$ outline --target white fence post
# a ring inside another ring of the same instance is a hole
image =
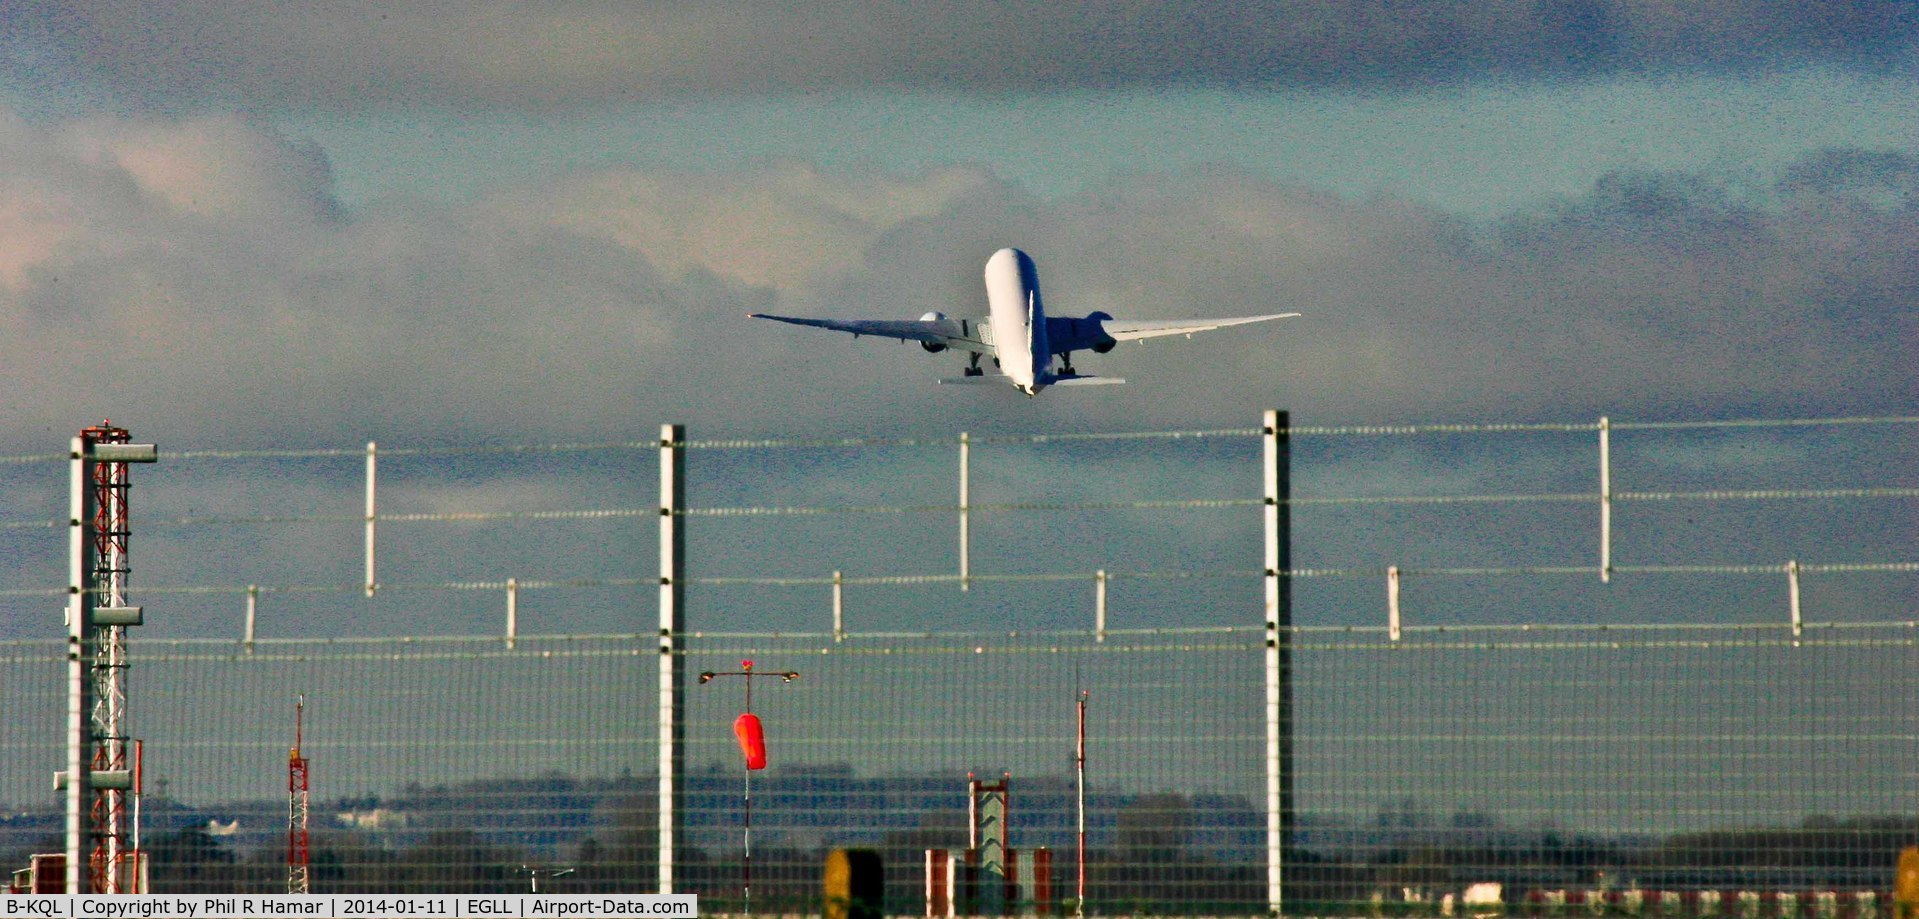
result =
[[[1800,564],[1795,560],[1789,560],[1786,564],[1786,571],[1788,578],[1789,610],[1792,633],[1796,647],[1801,636],[1803,627],[1800,588]]]
[[[685,730],[682,717],[684,704],[680,691],[685,661],[676,644],[684,628],[684,528],[679,513],[685,504],[684,426],[668,424],[661,427],[660,441],[659,586],[658,784],[657,861],[659,894],[674,893],[677,808],[683,783],[680,767],[685,756],[681,748]]]
[[[506,585],[506,613],[505,644],[508,649],[512,649],[516,646],[517,632],[517,600],[518,586],[516,578],[508,578]]]
[[[1269,915],[1282,916],[1285,849],[1293,823],[1292,763],[1292,704],[1290,664],[1291,627],[1290,590],[1290,414],[1269,409],[1263,416],[1264,548],[1265,619],[1266,823],[1267,894]]]
[[[959,569],[961,591],[970,591],[970,434],[962,431],[959,435],[959,507],[958,511]]]
[[[1108,574],[1104,569],[1098,569],[1095,574],[1095,630],[1097,643],[1102,643],[1106,641],[1107,619]]]
[[[833,636],[835,643],[842,643],[845,637],[843,593],[844,581],[842,571],[834,570],[832,577],[832,598]]]
[[[257,619],[257,605],[259,590],[257,585],[249,584],[246,591],[245,617],[243,643],[247,654],[254,654],[255,646]]]
[[[1387,570],[1388,628],[1390,641],[1398,642],[1401,637],[1400,576],[1400,569],[1396,566],[1389,566]]]
[[[365,569],[364,592],[367,597],[372,597],[377,590],[376,567],[377,471],[377,443],[369,441],[366,447],[365,524]]]
[[[1598,423],[1599,444],[1600,500],[1600,574],[1603,583],[1609,583],[1612,571],[1611,547],[1612,513],[1612,491],[1610,469],[1610,424],[1608,416],[1601,416]]]

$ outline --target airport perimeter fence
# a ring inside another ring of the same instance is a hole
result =
[[[1917,842],[1919,639],[1910,626],[1817,629],[1794,642],[1787,629],[1463,631],[1401,636],[1304,629],[1297,637],[1293,784],[1298,812],[1288,853],[1286,900],[1296,914],[1402,912],[1485,883],[1500,883],[1515,911],[1546,895],[1665,890],[1675,911],[1682,892],[1882,894],[1900,846]],[[1085,890],[1088,912],[1260,913],[1267,905],[1260,633],[1258,629],[1147,634],[899,637],[834,645],[828,637],[736,636],[687,651],[689,669],[737,670],[740,658],[802,674],[755,690],[772,763],[752,777],[752,896],[763,913],[810,910],[826,852],[848,846],[879,850],[887,870],[889,913],[920,912],[925,850],[967,847],[968,776],[1009,783],[1009,845],[1024,855],[1049,849],[1055,903],[1077,896],[1076,687],[1087,693]],[[340,892],[525,892],[538,871],[543,890],[651,892],[657,883],[656,652],[644,637],[498,641],[275,642],[244,655],[226,643],[148,642],[136,660],[146,783],[142,820],[156,891],[284,891],[289,691],[308,693],[313,889]],[[718,682],[690,689],[677,890],[698,893],[707,912],[739,910],[747,777],[731,729],[744,688]],[[59,647],[13,647],[0,670],[7,799],[5,852],[16,864],[60,841],[49,779],[64,753],[47,725],[61,713]]]
[[[131,642],[129,709],[143,752],[140,825],[156,891],[284,891],[294,697],[306,695],[314,890],[346,892],[653,892],[669,837],[674,890],[701,894],[704,912],[814,910],[825,852],[848,845],[881,852],[890,914],[924,911],[926,852],[969,848],[969,779],[1007,783],[1007,842],[1027,876],[1043,848],[1053,909],[1121,913],[1259,913],[1375,915],[1460,911],[1492,896],[1505,912],[1867,916],[1882,912],[1898,847],[1919,842],[1919,574],[1912,418],[1777,422],[1291,428],[1290,491],[1277,503],[1261,496],[1267,430],[892,441],[712,442],[418,453],[403,477],[380,468],[399,509],[315,514],[315,502],[359,497],[359,450],[285,457],[201,452],[138,471],[134,591],[150,622]],[[0,653],[0,852],[12,868],[61,845],[62,817],[49,777],[62,766],[65,650],[56,629],[59,568],[18,563],[2,599],[19,607]],[[668,450],[683,450],[684,626],[670,638],[680,743],[670,837],[661,834],[662,655],[657,488]],[[749,775],[732,731],[748,682],[733,674],[754,661],[753,697],[772,763]],[[1281,715],[1274,719],[1265,590],[1277,579],[1289,604]],[[1290,560],[1263,568],[1261,516],[1288,509]],[[9,513],[0,530],[30,562],[49,526]],[[1075,763],[1084,700],[1084,806]],[[216,467],[211,484],[166,468]],[[605,503],[538,506],[559,493]]]

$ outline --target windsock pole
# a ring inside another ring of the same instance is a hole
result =
[[[755,671],[753,661],[744,659],[741,671],[725,672],[703,671],[697,681],[703,685],[720,676],[741,676],[745,683],[745,710],[734,722],[735,734],[741,745],[746,762],[743,799],[742,880],[743,914],[751,917],[751,775],[754,770],[765,768],[767,760],[763,730],[759,720],[752,712],[752,681],[754,677],[779,677],[788,684],[801,675],[794,671]]]

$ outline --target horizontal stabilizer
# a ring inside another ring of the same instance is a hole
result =
[[[957,385],[992,384],[1005,385],[1010,383],[1010,378],[1002,374],[977,375],[965,376],[955,378],[940,378],[937,383],[944,385]]]

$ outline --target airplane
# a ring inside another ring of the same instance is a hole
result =
[[[1031,398],[1047,386],[1118,384],[1124,379],[1078,374],[1072,363],[1072,353],[1084,350],[1107,354],[1121,341],[1200,332],[1223,327],[1295,317],[1299,312],[1218,319],[1146,321],[1120,321],[1101,311],[1079,318],[1046,316],[1033,259],[1017,248],[1002,248],[987,260],[984,273],[989,309],[987,320],[949,318],[942,312],[928,312],[918,320],[853,320],[819,319],[752,313],[748,317],[852,333],[914,341],[931,354],[953,349],[970,355],[962,377],[941,379],[941,383],[1008,383]],[[991,357],[1001,373],[988,375],[980,365],[981,356]],[[1063,358],[1056,372],[1053,356]]]

